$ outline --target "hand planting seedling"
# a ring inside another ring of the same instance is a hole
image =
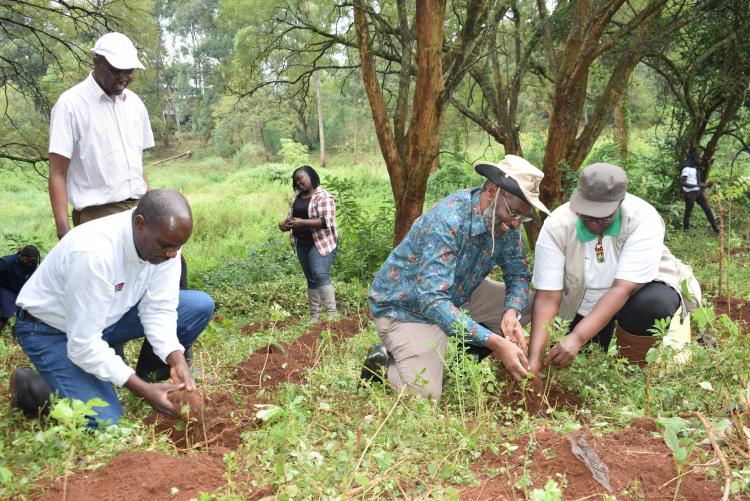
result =
[[[168,397],[173,406],[173,412],[177,415],[181,417],[187,422],[194,420],[202,421],[204,408],[203,397],[199,390],[188,391],[181,389],[169,393]]]

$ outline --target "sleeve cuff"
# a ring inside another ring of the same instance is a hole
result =
[[[131,375],[136,372],[131,368],[122,362],[122,367],[113,368],[112,373],[113,371],[111,382],[119,387],[123,387],[127,382]]]
[[[161,346],[157,350],[156,346],[154,349],[154,353],[165,363],[167,363],[167,358],[172,352],[176,351],[180,351],[184,353],[185,349],[179,342],[175,341],[174,343],[168,343]]]

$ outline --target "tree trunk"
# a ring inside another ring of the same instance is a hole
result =
[[[439,152],[439,141],[444,109],[442,63],[443,32],[445,13],[445,2],[440,0],[418,0],[416,7],[416,55],[417,73],[412,104],[412,115],[404,145],[400,148],[387,117],[387,111],[383,94],[376,71],[367,22],[364,0],[359,0],[354,8],[355,22],[363,80],[370,104],[380,147],[387,167],[396,208],[393,242],[397,246],[408,232],[412,224],[422,214],[428,178],[434,161]],[[402,116],[397,109],[396,117]]]
[[[320,167],[326,167],[326,159],[325,138],[323,122],[323,111],[320,84],[320,77],[316,72],[315,76],[316,96],[316,100],[318,120],[319,147],[320,151]]]
[[[622,163],[626,163],[628,154],[628,136],[627,111],[626,96],[624,93],[616,104],[615,104],[613,113],[614,117],[616,135],[619,145],[619,156]]]

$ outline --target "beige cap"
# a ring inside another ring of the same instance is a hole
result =
[[[502,161],[498,164],[482,161],[475,164],[475,171],[506,191],[512,193],[546,214],[550,213],[546,206],[539,199],[539,186],[544,176],[543,172],[521,157],[513,155],[506,155]]]
[[[137,51],[133,43],[128,37],[121,33],[116,32],[112,32],[104,35],[97,40],[92,50],[96,54],[104,56],[112,67],[123,70],[134,69],[145,69],[143,65],[139,60],[137,56]]]
[[[625,197],[628,185],[628,178],[626,172],[618,166],[606,163],[596,163],[587,167],[581,172],[578,184],[570,200],[570,207],[572,211],[578,214],[594,217],[605,217],[611,215],[617,208]]]

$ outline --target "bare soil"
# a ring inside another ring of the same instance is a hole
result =
[[[750,301],[738,298],[724,296],[713,300],[714,310],[717,316],[725,313],[734,321],[738,323],[743,323],[745,328],[750,327]]]
[[[120,501],[126,499],[130,501],[174,500],[183,501],[200,497],[201,492],[211,492],[225,484],[222,455],[217,452],[205,453],[192,455],[172,456],[156,452],[127,452],[115,458],[102,469],[92,472],[78,473],[68,478],[67,483],[64,478],[57,481],[52,488],[41,497],[40,501],[55,501],[63,499],[82,501]]]
[[[205,396],[202,422],[192,422],[183,430],[175,420],[155,415],[151,418],[158,432],[169,434],[177,449],[191,453],[171,456],[155,452],[130,452],[117,457],[98,471],[77,473],[66,479],[59,479],[41,499],[112,500],[185,500],[199,497],[199,492],[212,492],[225,484],[222,455],[238,447],[241,441],[240,433],[257,425],[255,404],[270,402],[275,387],[284,382],[302,383],[309,369],[319,362],[323,349],[320,342],[322,330],[330,330],[333,340],[342,340],[358,333],[360,329],[358,318],[346,318],[337,322],[317,325],[293,342],[282,346],[270,345],[252,354],[249,359],[238,366],[234,374],[234,385],[225,392]],[[543,428],[516,443],[520,447],[511,454],[496,455],[486,451],[475,467],[481,485],[462,490],[461,499],[524,499],[524,492],[513,487],[522,474],[529,473],[532,484],[527,490],[543,486],[547,479],[562,473],[567,480],[564,499],[574,499],[605,492],[604,488],[594,480],[590,471],[572,452],[568,437]],[[583,436],[608,466],[613,492],[620,499],[672,500],[674,494],[676,471],[671,454],[660,438],[654,436],[655,426],[651,420],[638,420],[625,429],[605,436],[595,436],[587,428],[574,434]],[[537,396],[536,406],[518,386],[511,386],[501,399],[509,405],[525,405],[530,412],[543,412],[549,407],[561,409],[581,406],[578,397],[559,388],[553,387],[541,392],[544,398]],[[720,484],[707,479],[702,471],[696,470],[684,477],[678,494],[681,499],[697,500],[718,499],[722,493]],[[271,487],[267,486],[246,494],[250,500],[273,494]],[[485,473],[505,467],[505,472],[490,476]]]
[[[587,428],[566,436],[544,428],[516,443],[520,447],[512,453],[496,455],[491,452],[485,452],[475,469],[481,479],[479,486],[463,489],[460,499],[471,500],[505,500],[526,499],[523,490],[513,487],[523,484],[518,480],[527,474],[532,484],[527,488],[528,494],[535,488],[543,488],[548,479],[554,479],[562,486],[563,482],[558,475],[563,475],[568,483],[563,489],[565,499],[579,499],[606,493],[605,488],[596,481],[587,466],[573,454],[569,437],[582,436],[607,466],[613,495],[620,499],[672,500],[675,492],[677,472],[671,453],[661,439],[654,436],[655,426],[651,420],[643,419],[632,422],[630,427],[610,434],[596,436]],[[699,500],[720,499],[722,492],[721,484],[707,479],[704,471],[696,470],[684,476],[680,485],[678,499]],[[501,473],[488,477],[480,472],[503,468]]]
[[[255,404],[269,402],[275,387],[284,382],[303,383],[307,371],[319,361],[319,336],[325,330],[331,332],[333,340],[339,341],[359,333],[359,319],[355,317],[316,325],[292,343],[280,346],[271,345],[252,354],[249,359],[237,367],[234,375],[235,385],[225,393],[209,395],[205,398],[202,420],[191,420],[185,427],[183,422],[154,413],[148,420],[156,424],[157,432],[168,434],[178,450],[184,452],[191,450],[196,453],[171,456],[156,452],[133,452],[120,455],[99,470],[74,474],[67,479],[58,479],[42,499],[49,501],[65,498],[78,501],[99,500],[186,500],[199,497],[199,492],[211,492],[224,485],[223,454],[237,448],[241,442],[240,433],[255,426]]]

